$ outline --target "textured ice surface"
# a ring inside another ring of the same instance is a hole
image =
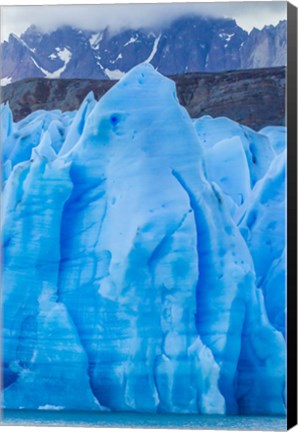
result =
[[[284,220],[279,220],[284,207],[284,154],[277,155],[273,128],[268,135],[255,132],[228,119],[204,117],[193,122],[177,101],[174,83],[158,73],[147,63],[133,69],[98,102],[89,94],[76,114],[38,111],[15,125],[8,106],[3,106],[5,179],[3,195],[4,251],[4,314],[3,331],[4,391],[3,402],[6,407],[42,408],[52,406],[68,409],[103,409],[154,412],[270,414],[284,414],[285,362],[284,319]],[[268,225],[276,223],[268,235]],[[270,247],[266,242],[267,236],[273,241]],[[255,214],[255,224],[248,223]]]
[[[241,140],[237,135],[235,137],[227,139],[223,139],[206,151],[205,160],[207,177],[210,181],[214,181],[220,186],[223,193],[233,200],[235,204],[240,205],[246,200],[250,192],[250,173],[249,168]]]
[[[267,136],[275,152],[278,154],[285,150],[286,140],[286,127],[282,126],[268,126],[259,131],[261,132],[260,133]]]
[[[240,230],[248,245],[254,262],[257,286],[263,289],[268,316],[273,325],[284,333],[285,329],[285,212],[285,171],[286,169],[285,150],[275,158],[263,179],[260,180],[254,189],[246,203],[239,212],[239,222]]]
[[[200,140],[202,147],[208,151],[216,145],[223,139],[228,140],[232,138],[238,137],[242,144],[249,168],[250,172],[250,186],[253,187],[258,180],[264,176],[274,156],[274,153],[270,139],[265,135],[258,133],[247,127],[239,124],[225,117],[213,118],[209,116],[204,116],[194,122],[196,130]]]
[[[60,256],[60,228],[63,206],[70,193],[72,187],[69,177],[69,165],[62,160],[49,158],[51,153],[50,140],[46,139],[34,149],[30,161],[17,164],[6,183],[3,203],[4,213],[4,252],[3,329],[4,386],[7,385],[4,395],[4,406],[10,408],[36,408],[46,404],[62,406],[67,409],[98,408],[98,404],[91,391],[87,372],[88,366],[87,358],[72,320],[64,305],[58,301],[57,284]]]

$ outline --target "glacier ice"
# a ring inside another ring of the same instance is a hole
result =
[[[4,268],[3,280],[5,288],[3,292],[3,335],[4,385],[9,384],[4,393],[4,406],[10,408],[24,407],[33,409],[46,404],[62,406],[67,409],[97,409],[99,405],[90,388],[87,370],[88,366],[86,355],[81,346],[77,332],[71,318],[64,305],[57,301],[57,283],[60,255],[60,224],[63,207],[72,187],[69,177],[69,164],[61,160],[49,158],[50,152],[54,152],[51,148],[51,140],[45,139],[34,150],[30,160],[19,164],[14,168],[6,184],[3,203],[4,215]],[[76,375],[80,376],[80,380],[73,380]],[[81,398],[82,391],[85,396],[83,402]]]
[[[268,137],[274,151],[278,154],[285,150],[286,140],[286,127],[282,126],[268,126],[260,130],[260,133]]]
[[[243,208],[239,210],[239,224],[240,230],[248,245],[254,262],[254,266],[256,274],[256,284],[263,290],[268,316],[273,325],[285,335],[285,229],[286,225],[285,202],[285,180],[286,162],[285,151],[282,151],[273,161],[266,174],[257,184]],[[283,290],[278,288],[283,286]]]
[[[1,104],[1,108],[0,112],[1,118],[1,142],[3,143],[8,137],[11,134],[13,126],[13,122],[12,113],[11,111],[8,103],[4,104]]]
[[[239,124],[232,120],[225,117],[213,118],[209,116],[203,116],[195,121],[194,124],[201,143],[202,147],[209,150],[220,141],[223,139],[227,140],[233,138],[238,137],[241,141],[250,171],[250,186],[253,187],[265,174],[275,154],[270,140],[268,136],[262,133],[258,133],[247,127]]]
[[[285,156],[283,139],[285,132],[271,127],[258,133],[226,118],[213,119],[208,116],[192,121],[177,100],[174,82],[162,76],[148,64],[141,64],[129,72],[98,102],[89,93],[76,113],[38,111],[14,124],[8,104],[1,107],[4,169],[2,221],[4,254],[3,327],[4,407],[43,409],[50,407],[70,409],[192,413],[285,414],[285,409],[285,301],[285,221],[282,217],[285,207]]]
[[[206,151],[205,157],[206,173],[209,180],[215,182],[220,186],[221,190],[225,195],[226,199],[232,198],[234,203],[239,206],[245,201],[251,191],[250,186],[250,172],[241,139],[236,136],[232,138],[219,141],[212,147]]]

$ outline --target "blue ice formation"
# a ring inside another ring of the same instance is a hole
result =
[[[3,404],[5,408],[109,410],[147,412],[269,414],[285,414],[285,347],[284,330],[285,308],[285,242],[283,213],[285,208],[284,129],[271,127],[259,134],[226,118],[213,119],[207,115],[193,122],[177,100],[174,82],[162,76],[147,63],[133,69],[97,103],[90,93],[76,113],[37,111],[15,124],[7,104],[1,107],[4,163],[3,220],[4,227],[3,354],[4,379]]]
[[[286,163],[284,151],[276,156],[265,176],[259,181],[246,202],[239,212],[239,226],[242,234],[246,241],[253,259],[256,276],[256,283],[258,287],[262,288],[264,295],[268,317],[273,325],[285,335],[285,293],[279,289],[285,279],[285,229],[286,225],[285,216],[285,179]]]

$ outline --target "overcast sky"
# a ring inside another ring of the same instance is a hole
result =
[[[142,27],[161,26],[165,25],[175,18],[184,14],[193,14],[236,18],[238,25],[249,31],[254,27],[262,29],[264,25],[276,24],[281,20],[286,18],[286,2],[274,1],[247,1],[242,2],[175,3],[167,4],[156,3],[148,4],[84,5],[50,6],[2,6],[1,11],[1,26],[2,38],[7,40],[8,36],[12,32],[19,35],[32,24],[38,25],[42,31],[51,31],[62,25],[70,25],[84,29],[99,30],[109,25],[114,32],[123,27],[131,27],[135,28]]]

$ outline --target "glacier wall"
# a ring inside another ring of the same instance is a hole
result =
[[[76,113],[36,111],[18,123],[14,123],[8,104],[1,107],[3,160],[3,365],[4,375],[3,404],[5,408],[109,410],[116,411],[240,414],[285,414],[285,161],[284,128],[268,127],[258,133],[225,118],[212,119],[209,115],[193,121],[177,101],[174,83],[157,72],[147,63],[133,69],[98,102],[89,94]]]

